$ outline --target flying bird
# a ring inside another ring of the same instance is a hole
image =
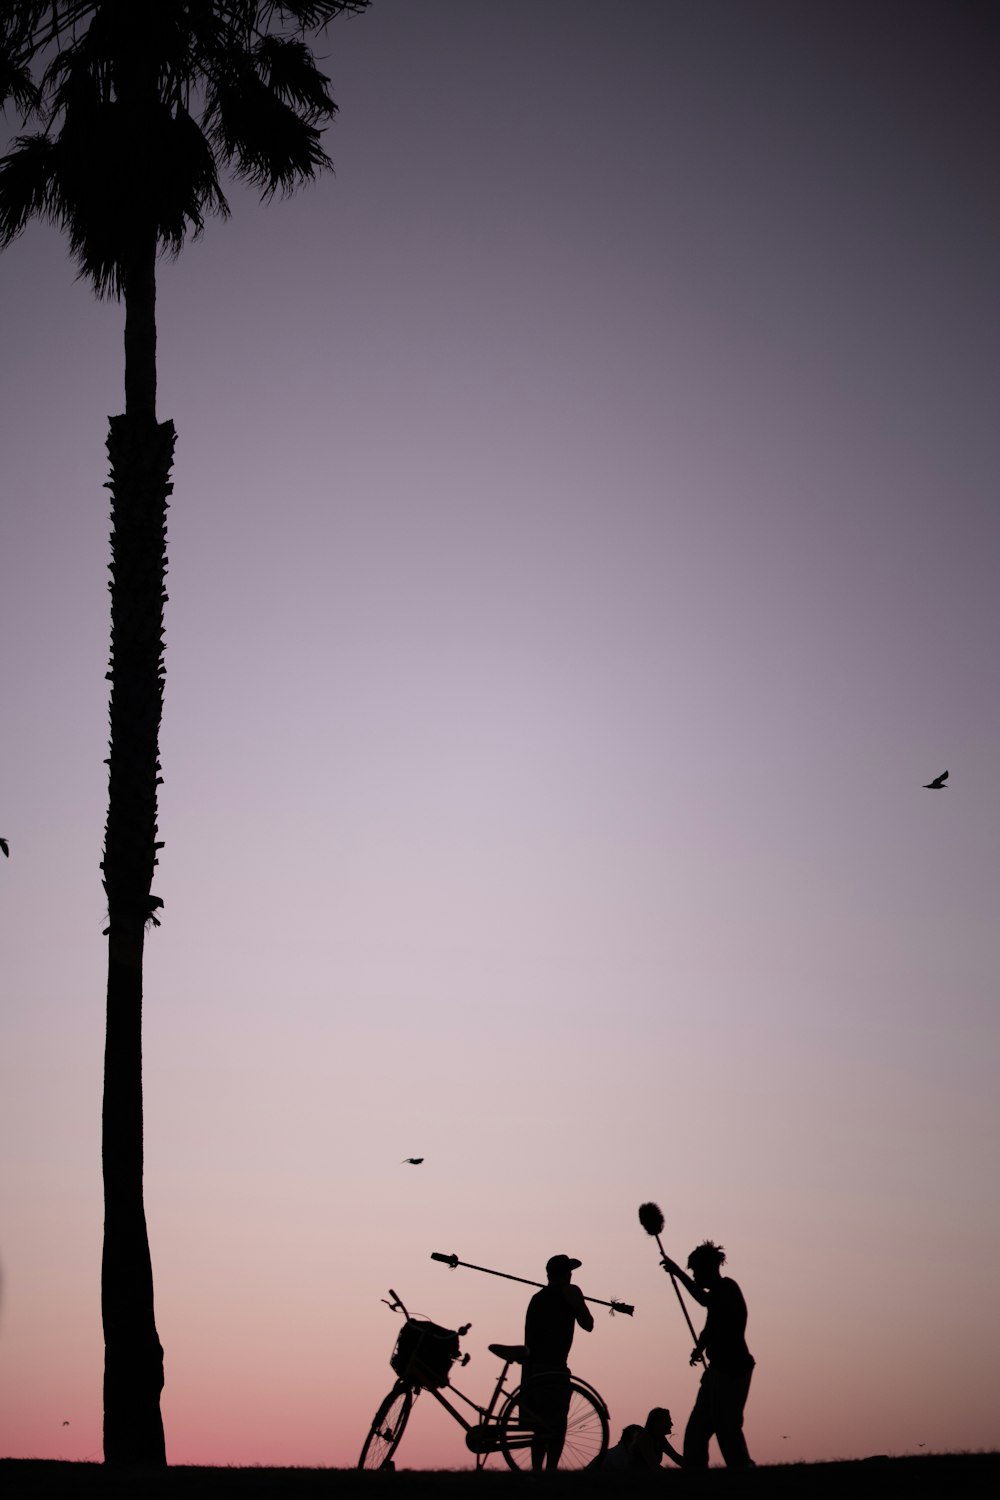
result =
[[[423,1157],[413,1157],[404,1159],[403,1164],[419,1165],[423,1163],[424,1159]]]
[[[931,781],[931,782],[923,785],[925,789],[947,789],[944,784],[950,773],[946,770]]]
[[[9,846],[8,841],[4,838],[0,838],[0,849],[5,857],[9,857]]]

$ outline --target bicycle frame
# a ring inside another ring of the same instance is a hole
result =
[[[489,1403],[485,1408],[467,1396],[449,1381],[443,1388],[434,1387],[412,1386],[414,1401],[419,1393],[425,1390],[444,1408],[465,1431],[467,1447],[475,1454],[477,1470],[482,1468],[491,1454],[500,1451],[498,1408],[502,1399],[508,1400],[517,1388],[509,1389],[505,1383],[512,1361],[505,1361],[500,1371]],[[479,1415],[478,1422],[470,1421],[443,1393],[445,1389]],[[531,1434],[525,1431],[525,1442],[530,1441]]]

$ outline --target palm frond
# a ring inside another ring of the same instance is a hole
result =
[[[328,81],[303,37],[341,14],[363,12],[370,0],[163,0],[141,9],[131,0],[0,0],[0,85],[8,97],[38,113],[45,135],[20,137],[0,166],[0,244],[9,243],[32,216],[48,217],[67,233],[74,258],[101,295],[121,294],[125,266],[139,242],[177,254],[188,233],[199,234],[208,214],[229,212],[219,179],[223,167],[259,188],[263,198],[287,192],[331,165],[320,132],[337,112]]]
[[[25,119],[36,111],[41,102],[41,91],[32,76],[30,68],[15,57],[7,55],[5,51],[0,50],[0,109],[3,109],[10,100]]]
[[[17,238],[30,220],[37,217],[53,219],[59,224],[56,158],[58,154],[55,144],[47,136],[36,134],[16,137],[13,150],[0,160],[0,248],[5,248]]]
[[[297,39],[266,35],[258,41],[254,51],[254,58],[261,77],[272,92],[303,114],[311,123],[332,117],[336,111],[326,76],[317,67],[312,53],[305,43]]]
[[[151,233],[170,255],[178,255],[188,233],[200,234],[207,213],[228,214],[228,205],[219,184],[214,154],[202,131],[186,111],[171,112],[162,106],[146,119],[140,132],[122,127],[123,106],[113,101],[85,135],[67,130],[61,138],[61,192],[73,209],[67,221],[71,249],[80,268],[101,295],[120,296],[124,288],[124,276],[138,239]]]
[[[234,87],[224,82],[213,93],[205,116],[209,136],[234,174],[260,188],[264,199],[278,191],[289,193],[298,182],[312,178],[320,169],[332,165],[321,145],[321,131],[302,117],[254,74],[245,73]]]
[[[25,115],[37,98],[37,89],[32,78],[30,64],[30,33],[26,17],[20,15],[18,6],[4,6],[0,11],[0,110],[11,100]]]
[[[347,13],[361,14],[367,7],[370,0],[297,0],[269,0],[269,2],[251,7],[262,13],[261,19],[269,23],[275,15],[283,23],[290,19],[298,30],[311,31],[321,30],[339,15]]]

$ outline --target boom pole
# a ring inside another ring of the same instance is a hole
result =
[[[542,1288],[545,1284],[529,1279],[462,1261],[456,1255],[431,1252],[431,1259],[448,1265],[453,1269],[460,1266],[520,1283]],[[584,1296],[585,1301],[608,1307],[612,1314],[619,1313],[630,1316],[634,1315],[634,1306],[614,1299],[610,1301],[594,1297]]]

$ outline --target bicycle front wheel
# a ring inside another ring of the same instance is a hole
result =
[[[375,1414],[358,1463],[358,1468],[364,1470],[376,1470],[388,1467],[405,1429],[413,1403],[413,1395],[408,1387],[397,1383],[383,1401]]]
[[[565,1439],[559,1463],[559,1469],[571,1471],[599,1465],[607,1451],[609,1431],[607,1410],[597,1393],[583,1382],[571,1378],[569,1407]],[[498,1418],[500,1451],[511,1470],[529,1471],[531,1467],[531,1441],[537,1436],[544,1436],[543,1424],[531,1414],[530,1379],[513,1393],[500,1412]]]

